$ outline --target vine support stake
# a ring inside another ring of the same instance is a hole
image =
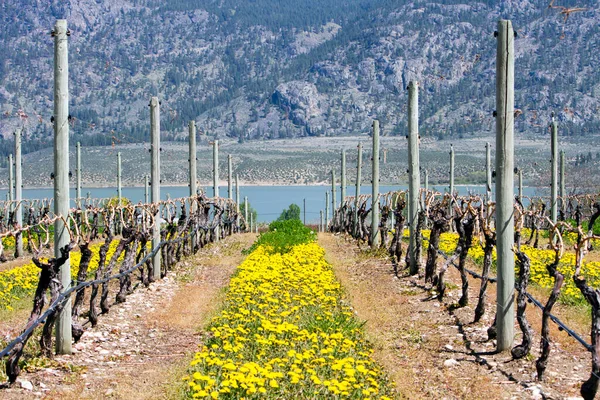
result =
[[[239,215],[240,209],[240,195],[239,180],[239,176],[236,172],[235,179],[235,192],[236,212],[236,216],[237,214],[236,220],[236,224],[239,230],[240,223],[240,219]]]
[[[152,97],[150,102],[151,136],[151,202],[157,207],[154,222],[152,246],[154,248],[159,247],[161,239],[160,230],[160,218],[161,214],[159,205],[160,199],[160,103],[158,97]],[[160,279],[161,269],[161,251],[157,251],[153,258],[153,276],[156,280]]]
[[[228,197],[229,199],[233,199],[232,176],[232,168],[233,170],[232,161],[232,157],[230,153],[228,156]]]
[[[551,219],[555,225],[557,221],[557,207],[558,185],[558,126],[553,114],[551,125]]]
[[[81,191],[81,167],[82,169],[81,162],[81,143],[77,141],[76,148],[76,206],[81,208],[81,200],[82,196]]]
[[[496,169],[497,173],[496,184],[496,194],[497,266],[497,350],[502,351],[512,349],[514,340],[514,321],[515,317],[514,300],[514,284],[515,280],[513,247],[514,241],[514,209],[513,205],[514,169],[514,31],[510,20],[499,20],[497,28],[496,86]]]
[[[145,190],[144,194],[145,204],[148,204],[149,202],[149,180],[148,175],[145,175],[144,190]]]
[[[346,196],[346,153],[344,148],[341,153],[341,197],[340,201],[342,205],[343,204]]]
[[[189,132],[189,189],[190,197],[197,195],[197,173],[196,140],[196,128],[195,121],[190,121],[188,126]],[[195,201],[192,204],[192,210],[195,211]]]
[[[246,231],[249,231],[249,227],[248,222],[249,222],[248,215],[248,199],[246,195],[244,198],[244,218],[246,227]]]
[[[519,169],[518,174],[518,196],[519,202],[523,203],[522,202],[523,192],[523,176],[522,171],[523,170]]]
[[[325,205],[325,220],[324,231],[327,231],[327,227],[329,220],[329,191],[326,191],[325,196],[326,194]]]
[[[218,140],[214,140],[213,145],[213,196],[216,198],[220,197],[219,196],[219,145]],[[219,224],[215,228],[215,241],[219,241],[219,237],[220,233]]]
[[[15,132],[15,199],[16,203],[15,208],[15,220],[18,226],[22,226],[22,207],[20,203],[22,199],[22,167],[21,134],[21,129],[17,129]],[[16,238],[15,249],[15,256],[20,258],[23,254],[23,249],[22,234],[18,234]]]
[[[355,194],[355,198],[354,221],[354,234],[357,235],[358,233],[358,224],[359,226],[358,218],[358,214],[359,200],[361,184],[362,160],[362,143],[358,143],[357,166],[357,173]]]
[[[324,219],[323,210],[320,210],[320,218],[319,231],[322,232],[325,230],[323,228],[324,224]]]
[[[122,152],[118,152],[117,155],[117,185],[118,205],[121,206],[122,204],[122,179],[121,181],[122,175],[122,174],[121,153]]]
[[[559,195],[561,199],[560,202],[560,209],[563,216],[566,210],[566,203],[565,198],[566,194],[565,189],[565,154],[564,150],[561,150],[560,155],[560,164],[559,183],[560,181],[559,188]]]
[[[409,132],[408,139],[408,156],[409,178],[409,201],[410,205],[409,224],[409,229],[410,233],[409,240],[410,266],[409,270],[411,275],[415,275],[419,272],[420,260],[417,259],[417,240],[416,235],[417,221],[419,209],[420,181],[419,143],[419,135],[418,130],[419,126],[418,115],[418,82],[410,81],[408,88],[409,92],[408,99],[408,128]]]
[[[455,156],[453,146],[452,144],[450,147],[450,161],[449,182],[449,192],[452,197],[454,194],[454,178],[455,160]]]
[[[492,195],[492,175],[491,154],[491,147],[489,143],[490,142],[486,142],[486,199],[487,201],[491,201]]]
[[[331,204],[332,206],[331,210],[332,212],[332,219],[333,219],[335,212],[337,204],[336,194],[336,177],[335,170],[332,169],[331,173],[332,181],[331,191],[332,193],[332,200]]]
[[[14,195],[14,164],[13,153],[9,154],[9,180],[8,201],[13,202],[15,198]],[[12,210],[12,203],[11,205],[11,212]]]
[[[303,222],[305,226],[306,224],[306,198],[304,198],[303,201]]]
[[[54,119],[53,123],[54,133],[54,210],[55,214],[66,218],[69,213],[69,123],[68,52],[67,20],[56,20],[54,28]],[[71,331],[71,301],[68,300],[61,311],[56,323],[56,353],[61,354],[72,354],[71,344],[72,340]],[[62,219],[58,219],[55,223],[54,255],[57,259],[61,257],[61,248],[69,244],[70,240],[69,232]],[[63,291],[68,290],[71,284],[70,260],[68,258],[60,268],[59,275]]]
[[[379,120],[374,120],[372,125],[373,129],[372,175],[372,188],[371,231],[371,247],[374,249],[379,246],[379,227],[378,229],[379,221],[379,172]]]

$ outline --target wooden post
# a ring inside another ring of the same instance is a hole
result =
[[[82,196],[81,189],[82,191],[81,183],[82,177],[81,172],[82,174],[81,167],[81,146],[80,142],[77,142],[76,147],[76,203],[77,207],[81,208],[81,202]]]
[[[566,206],[567,202],[566,202],[565,179],[565,154],[564,150],[561,150],[560,155],[560,174],[559,178],[560,182],[560,190],[559,194],[561,199],[560,208],[563,213],[563,216],[566,210]]]
[[[518,171],[518,196],[519,202],[523,203],[522,202],[523,192],[523,176],[522,171],[520,168]]]
[[[22,200],[22,168],[21,129],[17,129],[15,132],[15,200],[15,221],[18,226],[21,227],[23,223],[22,218],[22,211],[23,209],[20,203]],[[23,254],[23,250],[22,233],[16,236],[15,251],[15,256],[20,258]]]
[[[219,153],[218,144],[218,140],[214,140],[213,145],[213,197],[219,197],[219,168],[218,170],[219,164],[218,166],[219,161],[218,158],[219,156],[218,151]]]
[[[122,200],[122,184],[121,179],[122,177],[121,152],[117,152],[117,189],[118,201],[118,205],[121,206]]]
[[[408,128],[409,132],[408,139],[408,155],[409,177],[409,201],[410,205],[409,224],[409,229],[410,233],[409,240],[410,267],[409,269],[411,276],[419,273],[420,261],[417,257],[417,248],[416,227],[418,219],[419,205],[420,181],[419,147],[418,118],[418,83],[414,81],[410,81],[408,88],[409,93],[408,114]]]
[[[250,213],[250,221],[249,219],[250,232],[253,232],[253,215],[254,214]]]
[[[54,119],[53,123],[54,133],[54,211],[57,216],[68,217],[70,204],[69,193],[69,125],[68,121],[69,111],[68,64],[68,37],[67,20],[57,20],[53,29],[54,43]],[[71,354],[72,350],[71,319],[71,303],[68,299],[57,320],[56,329],[56,353],[61,354]],[[54,255],[57,258],[61,257],[61,249],[70,243],[69,231],[63,220],[59,219],[55,222]],[[71,282],[70,260],[68,259],[60,268],[59,277],[64,291],[70,288]]]
[[[148,175],[145,175],[145,181],[144,186],[145,190],[144,195],[144,203],[147,204],[149,203],[149,179]]]
[[[325,194],[326,195],[325,206],[325,222],[324,231],[327,231],[327,227],[329,222],[329,193],[327,190]]]
[[[14,165],[13,154],[9,154],[9,185],[8,198],[10,202],[14,202]],[[10,206],[11,212],[13,204],[11,204]]]
[[[331,191],[332,193],[332,210],[331,208],[332,220],[335,213],[336,207],[337,209],[336,192],[336,175],[334,170],[332,169],[331,173],[332,179],[332,187]]]
[[[514,341],[514,255],[513,251],[514,239],[514,209],[513,205],[514,169],[514,33],[511,21],[501,19],[498,23],[497,38],[496,81],[496,202],[497,260],[497,351],[504,351],[512,348]]]
[[[558,185],[558,131],[557,124],[554,118],[554,115],[552,115],[551,130],[551,218],[554,223],[558,222],[557,221],[557,207]]]
[[[152,245],[154,249],[160,245],[161,238],[160,234],[161,228],[160,223],[161,213],[158,204],[160,201],[160,103],[157,97],[152,97],[150,103],[151,140],[151,201],[157,208],[155,216],[155,223],[153,231],[153,238]],[[161,251],[158,251],[153,258],[153,276],[156,280],[160,279],[161,273]]]
[[[235,179],[235,192],[236,212],[237,214],[236,223],[239,230],[240,220],[239,214],[240,210],[240,194],[239,181],[239,177],[237,173],[236,172]]]
[[[489,142],[486,142],[486,193],[487,201],[491,201],[492,193],[492,177],[491,154],[491,148]]]
[[[228,158],[228,197],[229,199],[233,199],[232,178],[232,167],[233,169],[232,162],[232,157],[229,153]]]
[[[343,206],[345,200],[346,194],[346,154],[345,150],[342,150],[341,155],[341,197],[340,201]]]
[[[249,225],[248,212],[249,214],[248,207],[248,199],[246,195],[244,198],[244,203],[245,207],[244,212],[245,225],[247,225],[245,230],[249,232]]]
[[[374,120],[372,125],[373,129],[373,143],[372,166],[372,204],[371,217],[372,215],[371,224],[372,230],[371,234],[372,242],[371,248],[376,249],[379,245],[379,230],[378,226],[379,222],[379,149],[379,120]]]
[[[354,234],[356,235],[358,231],[358,214],[359,200],[361,184],[362,157],[362,143],[358,143],[357,167],[357,175],[356,182],[355,199],[354,222],[355,229]]]
[[[320,220],[319,231],[322,232],[324,231],[324,219],[323,210],[320,210]]]
[[[190,121],[188,126],[189,134],[189,191],[190,197],[197,195],[197,165],[196,128],[195,121]],[[193,202],[193,207],[195,207],[195,203]]]
[[[455,156],[453,146],[454,145],[451,145],[450,152],[450,170],[449,174],[450,174],[449,192],[451,196],[454,196],[454,176]]]

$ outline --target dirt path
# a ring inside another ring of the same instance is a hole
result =
[[[204,333],[202,328],[220,306],[223,292],[234,270],[244,257],[240,251],[250,246],[256,236],[252,234],[236,235],[202,250],[196,255],[183,261],[161,281],[151,284],[148,289],[139,288],[122,304],[115,304],[107,315],[102,315],[96,328],[87,330],[80,342],[75,345],[76,352],[70,356],[57,356],[53,361],[45,361],[38,371],[22,373],[15,387],[1,392],[2,398],[11,399],[41,398],[46,399],[162,399],[177,398],[177,384],[184,372],[191,356],[202,341]],[[22,389],[29,383],[33,386],[32,390]]]
[[[429,292],[421,288],[422,280],[406,276],[395,277],[387,260],[375,258],[357,248],[356,243],[339,236],[319,234],[319,244],[325,248],[327,258],[345,289],[347,297],[360,319],[365,320],[367,337],[374,345],[376,359],[384,366],[399,392],[399,398],[416,399],[507,399],[578,398],[580,385],[589,375],[590,356],[582,348],[567,342],[573,340],[552,328],[552,348],[545,381],[541,383],[535,380],[535,360],[539,355],[539,312],[528,306],[528,316],[535,332],[531,354],[527,359],[513,361],[509,352],[494,354],[495,342],[487,340],[487,327],[491,325],[494,311],[490,302],[483,320],[477,324],[471,324],[479,281],[470,281],[470,306],[452,311],[451,305],[460,298],[459,276],[453,268],[448,270],[447,279],[451,284],[444,302],[429,299]],[[488,292],[488,298],[495,299],[495,286]],[[515,340],[515,344],[520,343],[520,332]]]

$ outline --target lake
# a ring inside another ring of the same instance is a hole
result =
[[[240,186],[240,199],[241,203],[246,195],[251,206],[257,211],[259,222],[267,223],[276,219],[284,209],[288,208],[290,204],[296,203],[303,212],[303,201],[306,200],[306,223],[318,223],[320,216],[320,210],[325,210],[325,192],[331,190],[331,186]],[[107,198],[117,196],[117,188],[81,188],[84,198],[89,193],[92,198]],[[161,191],[161,199],[184,197],[188,196],[188,188],[184,186],[162,186]],[[23,189],[23,199],[32,199],[51,198],[53,194],[53,188],[44,188],[42,189]],[[144,200],[144,187],[123,187],[122,195],[135,203]],[[471,193],[484,194],[484,186],[471,185],[467,186],[455,186],[460,195]],[[398,190],[406,190],[408,186],[402,185],[391,186],[387,185],[380,185],[380,193]],[[538,188],[530,187],[524,187],[524,196],[530,196],[537,194]],[[361,194],[371,194],[371,186],[363,185],[361,189]],[[347,187],[347,196],[353,196],[355,192],[355,185]],[[227,196],[227,186],[220,186],[219,191],[222,197]],[[0,189],[0,198],[6,198],[7,189]],[[444,186],[432,186],[432,190],[444,191]],[[211,187],[205,189],[210,197],[214,193]],[[71,189],[71,199],[75,198],[75,189]],[[338,202],[340,201],[339,186],[336,194]]]

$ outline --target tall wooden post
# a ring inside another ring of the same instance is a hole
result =
[[[254,214],[250,213],[250,219],[249,223],[250,227],[250,232],[253,232],[253,215]]]
[[[451,196],[454,196],[454,174],[455,160],[455,156],[453,146],[452,144],[450,147],[450,169],[449,176],[450,174],[449,181],[450,179],[449,188],[449,192]]]
[[[514,33],[511,21],[501,19],[498,23],[497,37],[496,86],[496,186],[497,277],[497,351],[503,351],[512,348],[514,340],[514,255],[513,251],[514,239],[514,209],[513,205],[514,169]]]
[[[408,139],[408,155],[409,177],[409,201],[410,205],[409,224],[409,229],[410,233],[409,240],[410,268],[409,270],[411,275],[419,273],[420,261],[417,256],[417,248],[416,227],[418,219],[419,205],[420,181],[419,146],[418,119],[418,83],[414,81],[410,81],[408,88],[409,93],[408,114],[408,128],[409,132]]]
[[[149,203],[149,179],[148,175],[145,175],[144,190],[144,203],[147,204]]]
[[[160,200],[160,103],[158,97],[152,97],[150,103],[151,140],[151,201],[157,208],[155,216],[155,222],[153,230],[153,238],[152,245],[154,249],[159,246],[161,241],[160,234],[161,227],[160,222],[161,213],[159,204]],[[158,251],[153,258],[153,276],[156,280],[160,279],[161,273],[161,251]]]
[[[17,129],[15,132],[15,200],[15,221],[19,227],[23,225],[22,216],[22,211],[23,209],[20,203],[22,200],[22,168],[21,129]],[[20,258],[23,254],[23,246],[22,235],[20,234],[16,236],[15,251],[15,256]]]
[[[486,142],[486,193],[487,201],[491,201],[492,189],[492,177],[491,154],[491,148],[489,142]]]
[[[117,155],[117,188],[118,202],[119,206],[121,206],[122,200],[122,180],[121,182],[122,174],[121,153],[122,152],[118,152]]]
[[[560,172],[559,176],[560,186],[560,190],[559,194],[561,199],[560,208],[563,213],[563,216],[566,210],[566,206],[567,202],[566,202],[565,179],[565,154],[564,150],[561,150],[560,155]]]
[[[82,187],[81,189],[82,174],[81,167],[82,169],[81,160],[81,146],[80,142],[77,142],[76,147],[76,203],[77,207],[81,208],[82,192],[81,194]]]
[[[14,201],[14,165],[13,154],[9,154],[9,184],[8,199],[11,203],[12,202]],[[12,203],[10,207],[11,209],[12,212],[12,205],[13,207]]]
[[[54,117],[53,125],[54,131],[54,213],[59,216],[68,217],[69,213],[69,125],[68,121],[69,111],[68,64],[68,37],[67,20],[57,20],[52,33],[54,37]],[[71,354],[72,350],[71,322],[71,303],[69,299],[62,309],[56,324],[56,353],[61,354]],[[63,220],[59,219],[55,223],[54,254],[56,258],[61,257],[61,249],[70,243],[69,231]],[[70,260],[68,259],[60,268],[59,277],[64,291],[70,288],[71,282]]]
[[[362,143],[358,143],[357,167],[357,173],[355,194],[355,199],[354,222],[354,228],[355,226],[354,234],[356,235],[358,231],[358,214],[359,200],[361,184],[362,159]]]
[[[213,193],[214,197],[219,197],[219,157],[218,140],[214,140],[213,145]]]
[[[319,230],[320,232],[324,232],[324,219],[323,210],[320,210],[320,219]]]
[[[373,129],[373,143],[372,166],[372,204],[371,217],[372,215],[371,224],[372,230],[371,235],[372,243],[371,247],[374,249],[379,246],[379,230],[378,226],[379,222],[379,149],[379,120],[374,120],[372,125]]]
[[[341,197],[340,201],[343,205],[345,200],[346,194],[346,153],[344,148],[341,153]]]
[[[306,224],[306,198],[304,198],[303,201],[303,222],[305,226]]]
[[[522,171],[520,168],[518,171],[518,196],[519,202],[523,203],[522,202],[523,192],[523,176]]]
[[[326,191],[325,196],[326,194],[325,205],[325,222],[324,231],[327,231],[327,227],[329,222],[329,191]]]
[[[244,198],[244,206],[245,204],[244,215],[245,223],[246,227],[246,231],[250,232],[249,231],[249,225],[248,212],[249,214],[248,205],[248,199],[246,195]]]
[[[233,199],[232,178],[232,168],[233,170],[232,161],[232,157],[229,153],[228,158],[228,197],[229,199]]]
[[[189,134],[189,193],[190,197],[197,195],[197,165],[196,128],[195,121],[190,121],[188,126]],[[193,203],[192,203],[195,208],[194,201]]]
[[[557,207],[558,185],[558,131],[557,124],[555,120],[553,114],[551,125],[551,218],[554,223],[558,222],[557,221]]]
[[[236,172],[235,179],[235,192],[236,212],[237,216],[236,221],[237,229],[239,229],[240,223],[240,215],[239,217],[240,209],[240,196],[239,177],[237,173]]]
[[[332,218],[334,217],[335,211],[337,207],[336,190],[336,177],[335,170],[332,169],[331,173],[332,179],[332,191],[331,189],[332,195]]]

